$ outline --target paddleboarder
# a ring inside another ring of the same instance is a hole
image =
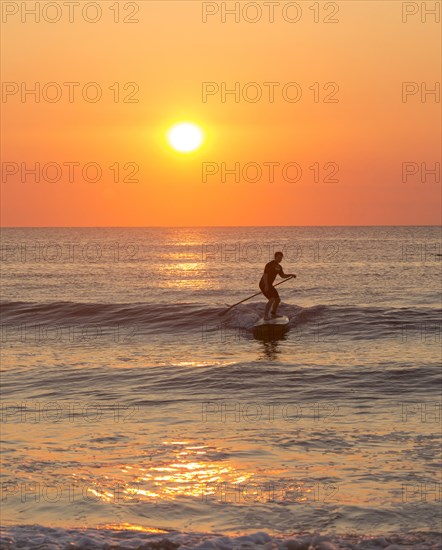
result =
[[[264,317],[265,321],[270,319],[269,314],[271,308],[271,318],[283,317],[277,314],[277,309],[280,303],[280,299],[277,289],[272,285],[277,275],[285,279],[291,277],[296,277],[296,274],[285,274],[280,263],[283,257],[283,253],[278,251],[274,255],[274,259],[265,265],[264,272],[259,283],[259,287],[261,291],[268,300],[265,308]]]

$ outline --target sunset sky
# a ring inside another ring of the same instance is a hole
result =
[[[393,1],[352,1],[324,2],[274,2],[273,23],[267,8],[258,20],[256,3],[236,16],[222,14],[223,5],[232,11],[236,2],[150,1],[119,3],[119,23],[114,2],[101,2],[102,15],[96,23],[84,21],[79,9],[70,23],[67,7],[58,22],[36,21],[30,14],[24,23],[19,2],[3,2],[2,41],[2,144],[1,221],[3,226],[157,226],[304,225],[428,225],[440,223],[441,175],[422,172],[440,162],[441,135],[440,70],[440,16],[421,13],[421,3]],[[205,135],[202,147],[186,154],[172,149],[166,134],[173,124],[183,121],[197,124]],[[37,81],[41,88],[54,81],[63,92],[60,101],[51,103],[43,97],[37,104],[32,94],[21,100],[21,83],[32,89]],[[22,183],[23,170],[36,164],[58,163],[64,169],[60,181],[39,181],[29,174]],[[219,89],[224,85],[231,90],[236,85],[251,98],[260,89],[262,98],[254,102],[214,93],[203,100],[202,88]],[[81,171],[86,163],[97,163],[103,171],[99,182],[84,181]],[[103,96],[95,103],[84,100],[81,93],[89,82],[99,83]],[[232,171],[238,162],[241,169],[250,162],[246,177],[222,176],[222,167]],[[296,181],[294,163],[284,177],[281,167],[294,162],[302,171]],[[78,163],[72,183],[65,163]],[[65,82],[77,82],[72,103]],[[275,163],[274,181],[269,180],[268,163]],[[127,83],[137,84],[133,103],[123,101],[136,87]],[[204,165],[217,173],[202,179]],[[403,82],[408,82],[411,93],[403,99]],[[269,101],[269,82],[274,82],[274,101]],[[137,168],[133,183],[121,181]],[[409,163],[407,180],[403,181],[403,163]],[[120,182],[113,181],[117,163],[120,169]],[[299,101],[292,101],[297,90],[303,91]],[[257,164],[262,177],[254,182]],[[439,95],[431,94],[438,82]],[[113,101],[118,88],[121,100]],[[56,17],[48,8],[46,18]],[[323,102],[327,95],[337,102]],[[125,17],[139,22],[123,22]]]

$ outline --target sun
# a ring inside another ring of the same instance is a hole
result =
[[[186,122],[182,122],[174,125],[168,132],[167,138],[171,147],[177,151],[184,153],[189,153],[196,150],[202,145],[204,138],[204,134],[201,128],[194,123]]]

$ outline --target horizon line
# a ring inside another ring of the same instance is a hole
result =
[[[90,229],[147,229],[194,228],[237,228],[241,227],[246,228],[300,228],[323,227],[337,227],[341,228],[348,227],[438,227],[442,228],[442,224],[409,224],[405,225],[399,224],[388,225],[384,224],[368,225],[363,224],[359,225],[175,225],[137,226],[0,226],[0,230],[5,229]]]

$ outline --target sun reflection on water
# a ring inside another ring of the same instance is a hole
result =
[[[169,459],[148,467],[144,464],[139,466],[123,465],[119,468],[124,477],[118,480],[119,492],[126,495],[128,499],[132,498],[151,502],[157,500],[169,501],[182,497],[201,498],[208,495],[214,495],[221,484],[232,486],[245,483],[253,478],[254,473],[249,471],[241,471],[233,465],[225,462],[204,459],[214,449],[204,445],[193,445],[186,441],[164,441],[163,445],[170,448],[172,455]],[[89,487],[88,491],[98,499],[105,502],[113,502],[118,495],[111,490],[102,490]]]
[[[124,523],[112,524],[102,524],[96,525],[97,529],[118,530],[128,530],[139,531],[147,533],[156,534],[165,534],[169,532],[161,529],[152,528],[123,522]]]

